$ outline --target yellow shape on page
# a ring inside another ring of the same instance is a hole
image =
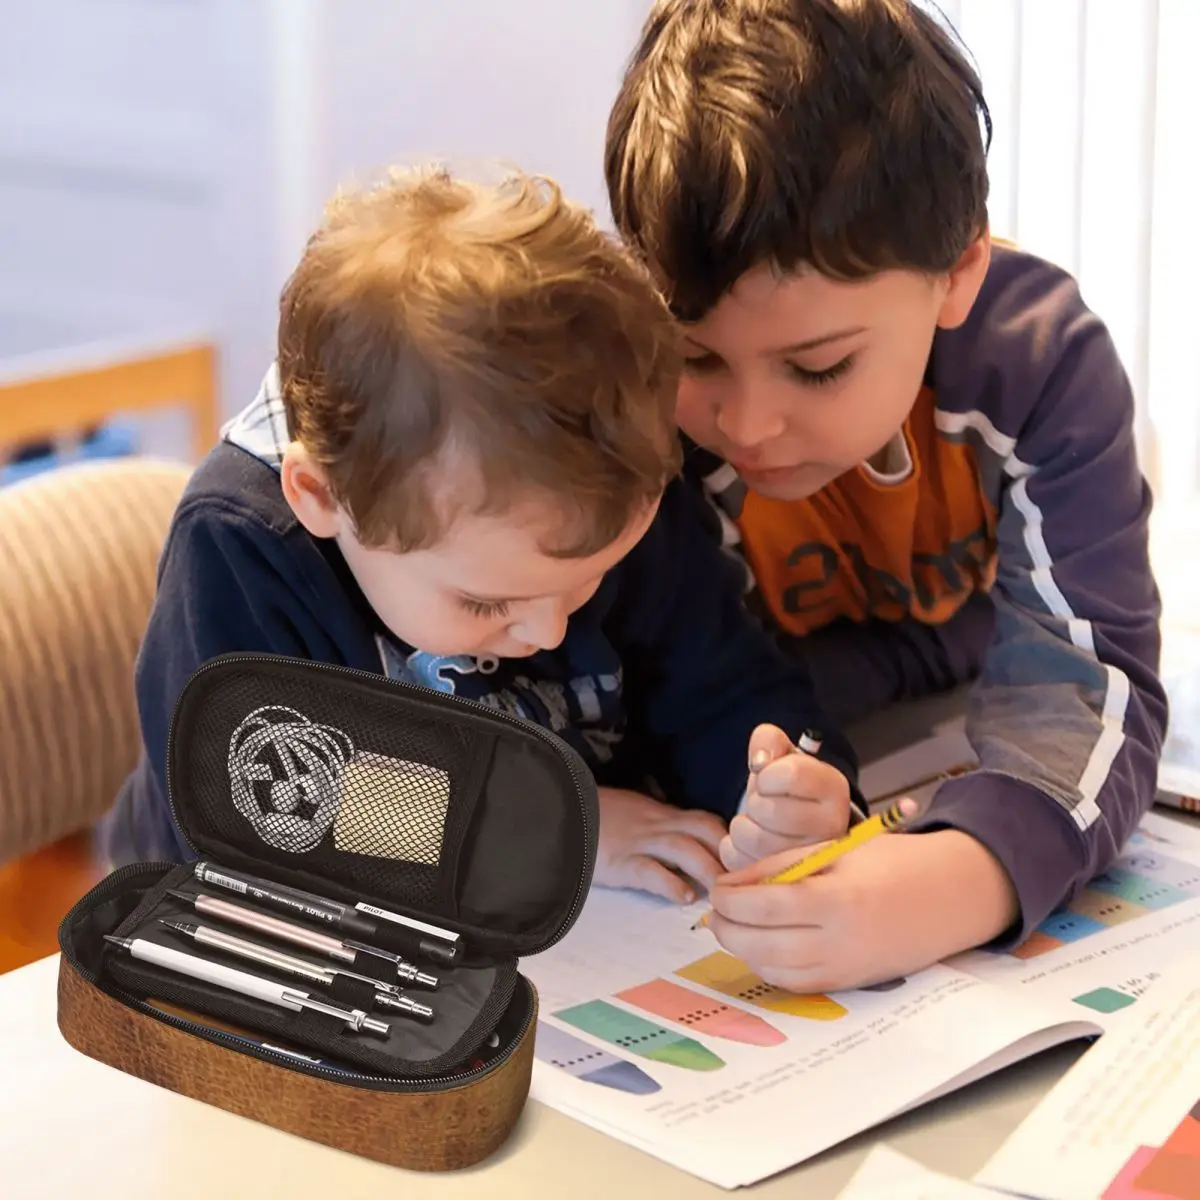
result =
[[[810,1020],[831,1021],[847,1016],[847,1008],[824,994],[797,994],[767,983],[753,973],[745,963],[722,951],[717,951],[677,969],[675,973],[683,978],[753,1006]]]

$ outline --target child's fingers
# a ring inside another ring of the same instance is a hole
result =
[[[763,767],[754,779],[754,790],[765,796],[784,796],[803,797],[820,800],[848,793],[849,789],[845,776],[835,767],[811,755],[796,752],[774,760]]]
[[[849,787],[845,777],[835,768],[806,755],[795,754],[787,758],[772,762],[755,778],[744,803],[743,812],[765,830],[793,839],[813,840],[837,836],[846,832],[850,817]]]
[[[634,855],[624,860],[611,876],[614,885],[637,889],[653,894],[682,905],[690,904],[697,899],[695,890],[686,880],[652,857],[645,855]]]
[[[672,832],[663,832],[639,839],[637,853],[650,856],[699,884],[708,890],[723,870],[715,848],[711,848],[688,835]]]
[[[748,768],[753,773],[760,771],[771,762],[795,753],[794,744],[785,732],[777,726],[763,723],[755,728],[749,740],[748,751]]]
[[[709,849],[715,857],[722,840],[726,835],[727,828],[723,820],[714,814],[698,810],[676,810],[662,823],[665,830],[692,838]]]
[[[730,887],[722,883],[715,884],[708,895],[714,911],[728,922],[748,927],[770,928],[781,927],[821,927],[828,923],[830,915],[827,897],[821,888],[813,886],[815,879],[786,885],[766,884],[759,886]]]
[[[735,872],[752,865],[756,861],[754,856],[745,854],[735,846],[729,834],[721,841],[718,851],[718,857],[726,873]]]
[[[731,821],[728,835],[733,847],[746,863],[752,862],[789,849],[795,849],[801,841],[808,842],[827,839],[829,835],[813,821],[805,830],[804,834],[783,835],[764,828],[748,815],[740,814]],[[819,810],[814,806],[813,816],[817,815]],[[808,807],[807,802],[796,802]]]
[[[740,815],[774,840],[762,853],[774,853],[789,846],[832,839],[846,834],[850,821],[850,806],[848,796],[818,800],[792,796],[764,797],[751,790]]]
[[[816,843],[802,847],[792,846],[789,850],[760,859],[747,866],[722,875],[719,879],[720,886],[727,888],[737,888],[751,886],[803,859],[828,843]]]

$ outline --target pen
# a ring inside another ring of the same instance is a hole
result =
[[[332,986],[340,975],[366,982],[377,990],[373,1001],[381,1007],[392,1009],[426,1022],[432,1021],[434,1014],[431,1008],[400,994],[397,986],[336,967],[325,967],[276,949],[259,945],[220,930],[188,923],[159,918],[163,925],[199,943],[300,977],[325,987]]]
[[[358,950],[392,961],[401,983],[435,991],[440,984],[437,977],[421,971],[417,967],[397,956],[361,943],[345,941],[242,905],[210,896],[169,889],[167,894],[191,906],[199,913],[232,923],[301,947],[327,958],[346,963],[355,963]]]
[[[914,814],[917,806],[913,800],[902,799],[882,813],[872,816],[852,827],[846,835],[831,842],[788,867],[760,881],[766,884],[790,884],[808,877],[829,865],[856,847],[885,833],[900,830]],[[691,929],[707,927],[711,916],[711,910],[702,916]]]
[[[307,993],[221,964],[140,938],[134,939],[105,934],[104,940],[125,950],[132,956],[177,973],[201,980],[240,994],[265,1001],[296,1012],[311,1010],[339,1018],[354,1032],[368,1032],[387,1037],[391,1026],[358,1009],[348,1009],[316,999]]]
[[[453,963],[459,955],[461,947],[460,934],[423,921],[404,916],[362,901],[352,905],[268,881],[205,861],[195,863],[194,872],[198,881],[241,894],[266,905],[306,917],[359,938],[372,938],[379,929],[377,922],[366,918],[373,917],[403,928],[411,934],[411,941],[416,952],[441,962]]]
[[[283,885],[277,884],[201,860],[194,865],[194,874],[197,881],[242,895],[271,907],[307,917],[327,926],[347,933],[369,937],[373,935],[376,927],[348,905]]]
[[[461,949],[461,939],[458,933],[363,902],[358,902],[355,906],[356,910],[383,920],[406,931],[417,953],[450,965],[458,959]]]

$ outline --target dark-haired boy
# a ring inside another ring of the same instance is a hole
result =
[[[756,600],[811,670],[828,708],[848,718],[892,700],[938,690],[976,676],[967,725],[981,769],[942,784],[912,836],[879,838],[800,887],[752,886],[762,874],[797,856],[790,846],[844,831],[845,812],[817,804],[749,805],[722,846],[723,863],[739,870],[716,888],[714,932],[770,980],[802,990],[847,986],[904,973],[996,938],[1016,943],[1114,857],[1151,803],[1167,705],[1157,676],[1159,599],[1146,548],[1150,493],[1137,464],[1130,385],[1107,332],[1063,270],[989,238],[985,133],[991,126],[978,78],[951,34],[924,8],[907,0],[661,0],[648,18],[610,119],[605,167],[616,224],[643,253],[689,336],[677,416],[697,446],[688,469],[723,511],[757,583]]]

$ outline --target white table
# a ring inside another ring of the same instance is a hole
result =
[[[80,1055],[63,1040],[56,1026],[56,956],[0,977],[0,1195],[13,1200],[213,1200],[360,1200],[468,1197],[501,1200],[565,1196],[575,1200],[634,1200],[644,1197],[688,1199],[729,1195],[531,1101],[511,1141],[483,1165],[451,1175],[421,1175],[386,1167],[316,1145],[145,1083]],[[967,1178],[980,1167],[1081,1050],[1064,1048],[1026,1063],[900,1119],[810,1163],[751,1189],[757,1195],[822,1200],[836,1196],[871,1145],[883,1140],[929,1166]]]

